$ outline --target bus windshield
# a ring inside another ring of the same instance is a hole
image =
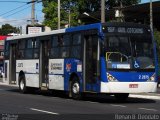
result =
[[[153,46],[151,36],[147,35],[135,35],[113,34],[112,35],[106,34],[105,37],[105,53],[107,64],[107,68],[110,69],[153,69],[155,68],[154,61]]]

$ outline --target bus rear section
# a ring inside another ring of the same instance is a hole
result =
[[[104,26],[103,30],[105,35],[104,40],[104,48],[103,53],[104,57],[101,57],[101,72],[103,76],[101,82],[101,92],[104,93],[141,93],[156,92],[157,84],[157,67],[157,62],[155,45],[151,30],[147,27],[143,25],[127,23],[124,24],[122,23],[118,24],[110,24],[104,25]]]

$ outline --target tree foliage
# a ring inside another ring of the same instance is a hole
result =
[[[68,11],[70,10],[71,20],[71,26],[75,26],[78,25],[78,16],[83,13],[86,12],[93,12],[100,11],[101,0],[61,0],[61,26],[63,26],[68,23],[69,15]],[[58,20],[57,16],[58,10],[57,5],[58,7],[57,0],[44,0],[43,3],[44,8],[43,9],[43,13],[45,14],[44,25],[51,27],[51,29],[57,29]],[[134,4],[137,4],[141,1],[139,0],[106,0],[106,7],[110,9],[114,8],[112,7],[120,6],[120,1],[122,1],[123,6],[126,6]]]
[[[14,27],[9,24],[5,24],[1,26],[3,27],[0,28],[0,35],[8,35],[10,33],[19,33],[20,29],[19,31],[19,28]]]

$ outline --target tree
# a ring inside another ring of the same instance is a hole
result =
[[[65,26],[63,25],[68,24],[69,15],[68,11],[70,10],[71,22],[71,26],[75,26],[79,24],[78,21],[78,16],[83,13],[86,12],[93,12],[100,11],[100,5],[101,0],[61,0],[61,26]],[[57,29],[58,20],[57,15],[58,11],[57,13],[57,0],[44,0],[43,3],[43,13],[45,14],[44,25],[51,27],[51,29]],[[120,6],[120,2],[118,1],[122,1],[123,6],[126,6],[134,4],[137,4],[141,1],[139,0],[106,0],[106,6],[110,8],[108,9],[112,9],[113,7]]]
[[[4,24],[6,25],[2,25],[2,27],[0,29],[0,35],[8,35],[10,33],[19,33],[20,32],[19,28],[14,27],[9,24]]]

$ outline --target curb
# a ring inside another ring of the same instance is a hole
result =
[[[129,97],[132,98],[142,98],[147,99],[160,100],[160,96],[153,95],[155,96],[151,95],[140,95],[134,94],[130,94]]]

